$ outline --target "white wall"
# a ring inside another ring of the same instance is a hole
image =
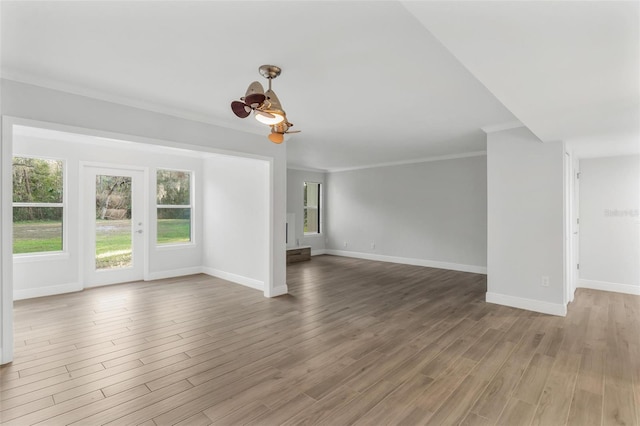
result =
[[[269,199],[268,195],[269,177],[268,163],[264,161],[227,156],[215,156],[204,160],[204,233],[206,237],[204,244],[203,263],[205,272],[258,289],[263,290],[269,269],[269,259],[267,250],[269,235],[264,226],[269,219]]]
[[[287,213],[293,213],[295,216],[295,235],[290,235],[290,239],[289,246],[296,246],[296,240],[299,246],[311,246],[312,255],[324,253],[325,247],[325,239],[328,234],[328,225],[326,220],[327,202],[326,174],[322,172],[317,172],[292,169],[287,169]],[[310,235],[304,235],[304,210],[303,206],[304,194],[304,182],[312,182],[321,184],[321,230],[320,234]]]
[[[564,149],[562,143],[543,143],[525,127],[487,134],[488,233],[488,282],[487,301],[551,314],[566,315],[566,306],[563,283],[564,279],[563,259],[564,255],[563,191]],[[541,286],[543,277],[548,277],[549,287]]]
[[[327,177],[326,197],[328,201],[327,218],[329,225],[329,241],[327,247],[329,253],[458,270],[484,273],[486,264],[486,156],[470,157],[329,173]]]
[[[580,205],[580,252],[579,286],[640,295],[640,155],[602,158],[584,159],[580,160]]]
[[[194,175],[194,200],[201,199],[202,161],[199,157],[183,155],[177,152],[169,153],[155,152],[147,146],[119,144],[115,141],[108,144],[96,145],[91,137],[86,137],[86,142],[64,140],[63,134],[56,132],[51,138],[32,137],[15,134],[13,140],[13,151],[16,156],[37,156],[60,159],[65,162],[66,176],[65,188],[67,205],[66,220],[63,226],[68,237],[64,255],[40,256],[17,256],[14,261],[14,283],[13,287],[14,299],[37,297],[72,291],[78,291],[84,288],[80,265],[83,260],[80,251],[83,243],[79,228],[82,222],[80,200],[80,161],[87,161],[148,168],[150,175],[148,206],[155,206],[155,169],[160,168],[180,169],[192,171]],[[146,234],[149,249],[147,277],[151,279],[161,277],[182,275],[198,272],[202,263],[201,236],[195,235],[194,244],[159,247],[155,244],[156,236],[155,215],[150,213]],[[202,229],[202,214],[197,202],[193,212],[195,233]]]
[[[249,134],[204,123],[64,92],[3,79],[0,82],[0,112],[4,116],[27,120],[53,123],[71,128],[88,129],[103,136],[146,143],[173,146],[200,147],[203,151],[255,156],[270,161],[269,173],[271,222],[269,231],[270,237],[270,258],[268,286],[265,290],[265,296],[274,296],[286,291],[286,254],[285,245],[286,201],[286,154],[285,147],[269,143],[264,136]],[[12,294],[13,290],[12,275],[13,270],[9,236],[11,231],[11,224],[4,220],[2,224],[2,288],[0,336],[0,363],[10,362],[12,355]],[[0,208],[3,213],[10,212],[11,200],[10,178],[11,152],[4,149],[7,131],[3,122],[3,148],[1,162],[2,166],[2,193]]]

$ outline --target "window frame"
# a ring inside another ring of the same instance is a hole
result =
[[[323,230],[322,211],[323,213],[322,202],[322,198],[323,184],[320,182],[304,181],[303,184],[303,228],[303,232],[304,236],[311,236],[322,235]],[[309,210],[317,210],[317,224],[318,232],[309,232],[305,231],[304,221],[305,213]],[[318,193],[317,206],[307,206],[305,200],[305,193],[307,190],[307,185],[310,184],[318,185]]]
[[[48,160],[61,162],[62,170],[62,203],[24,202],[11,202],[12,222],[12,239],[11,244],[14,263],[22,263],[39,260],[46,261],[69,257],[68,244],[68,189],[67,185],[68,179],[68,163],[66,159],[58,157],[29,154],[25,154],[13,153],[11,157],[12,163],[12,178],[13,176],[13,158],[26,158],[40,160]],[[61,239],[62,249],[58,250],[23,253],[13,253],[14,242],[13,229],[13,208],[17,207],[50,208],[62,208],[62,217],[61,221],[62,231]],[[13,182],[11,192],[13,201]]]
[[[155,239],[155,247],[158,249],[177,247],[182,247],[191,245],[195,245],[195,239],[194,226],[195,222],[194,217],[194,178],[195,172],[192,170],[158,167],[155,170],[155,189],[154,193],[155,205],[156,232]],[[190,230],[189,241],[183,242],[158,243],[158,211],[160,208],[167,209],[189,209],[190,213],[189,217],[190,221]],[[181,205],[159,204],[157,195],[158,185],[157,177],[159,171],[164,171],[188,173],[189,175],[189,205]]]

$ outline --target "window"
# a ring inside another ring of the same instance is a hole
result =
[[[319,234],[321,230],[320,227],[320,205],[321,183],[304,182],[304,234]]]
[[[186,171],[164,170],[157,170],[157,244],[164,244],[188,243],[192,240],[191,225],[192,216],[191,212],[192,208],[191,201],[191,172]]]
[[[59,252],[63,250],[63,228],[64,206],[63,181],[63,162],[59,160],[23,157],[13,157],[13,254],[19,254],[53,252]]]

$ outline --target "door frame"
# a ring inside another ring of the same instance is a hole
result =
[[[2,121],[2,143],[0,147],[0,180],[1,184],[0,199],[0,324],[0,365],[13,361],[13,350],[14,346],[13,335],[13,239],[12,176],[13,140],[13,121],[4,115]]]
[[[577,234],[579,229],[578,218],[578,172],[577,162],[573,155],[567,150],[565,150],[564,161],[564,252],[564,267],[565,283],[564,287],[565,293],[564,297],[566,305],[573,301],[577,286],[579,270],[577,268],[579,248],[579,234]]]
[[[89,256],[94,256],[95,247],[89,247],[89,230],[87,224],[89,219],[85,216],[88,202],[86,190],[87,170],[89,168],[107,169],[115,171],[122,170],[141,174],[142,180],[141,184],[142,188],[140,191],[142,211],[141,216],[144,230],[143,234],[141,252],[143,258],[142,267],[142,280],[148,280],[149,272],[149,231],[150,227],[149,200],[149,171],[148,167],[140,167],[118,164],[80,161],[79,166],[80,187],[79,190],[79,204],[81,212],[79,239],[78,244],[80,248],[81,258],[79,264],[79,276],[83,284],[83,288],[88,288],[125,282],[117,279],[113,280],[107,280],[104,282],[88,284],[88,268]]]

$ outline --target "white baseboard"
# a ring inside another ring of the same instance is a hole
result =
[[[628,284],[614,283],[601,281],[582,279],[577,279],[577,288],[586,288],[590,289],[606,291],[629,294],[634,295],[640,295],[640,286],[637,286]]]
[[[177,277],[203,273],[223,279],[252,288],[257,290],[264,291],[264,285],[262,281],[226,272],[211,268],[201,267],[186,268],[150,273],[147,278],[146,281]],[[87,288],[97,287],[103,285],[89,286],[84,287],[79,283],[71,283],[61,285],[42,287],[30,289],[14,289],[14,300],[20,300],[61,294],[81,291]],[[270,297],[279,296],[288,292],[287,285],[275,288]]]
[[[154,272],[150,272],[145,280],[146,281],[163,279],[168,278],[172,278],[190,275],[198,274],[203,272],[203,268],[200,266],[195,267],[185,268],[164,271]]]
[[[460,264],[422,259],[409,258],[376,254],[340,250],[326,249],[325,254],[371,260],[420,266],[443,269],[482,274],[487,274],[487,268],[482,266]]]
[[[249,287],[257,290],[264,291],[264,282],[254,279],[223,271],[217,269],[206,267],[202,267],[201,272],[209,275],[229,281]]]
[[[274,288],[273,291],[267,292],[265,292],[265,297],[275,297],[283,295],[288,293],[288,286],[286,285],[282,285]]]
[[[14,300],[20,300],[61,294],[82,291],[84,287],[79,283],[69,283],[66,284],[28,289],[14,289]]]
[[[560,304],[552,303],[536,300],[495,293],[487,292],[485,302],[503,305],[516,308],[558,316],[566,316],[567,312],[567,306]]]
[[[326,254],[326,250],[324,249],[317,249],[315,250],[311,250],[311,256],[323,255]]]

